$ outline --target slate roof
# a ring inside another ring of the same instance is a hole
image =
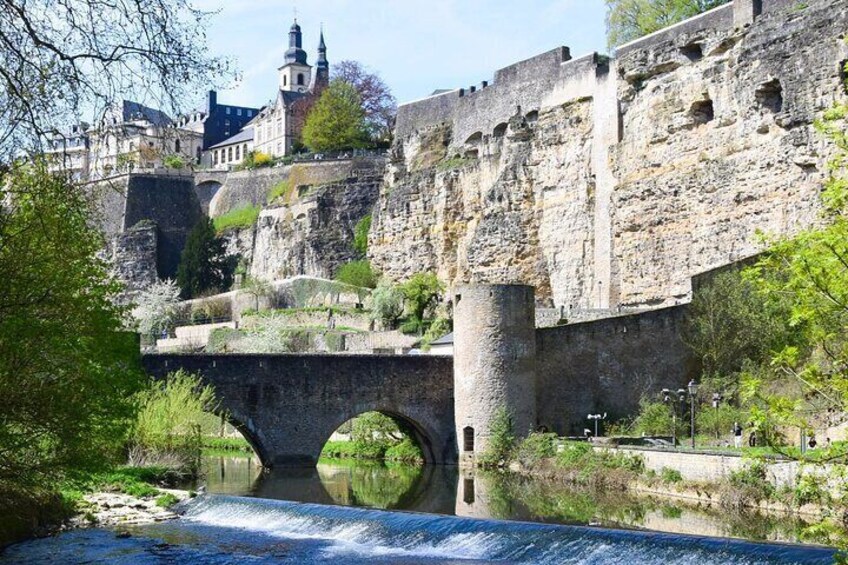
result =
[[[148,107],[134,101],[122,100],[121,118],[123,122],[128,122],[140,119],[144,119],[156,126],[165,126],[171,123],[170,117],[162,111]]]
[[[454,336],[453,331],[440,338],[430,343],[431,346],[440,345],[452,345],[454,342]]]
[[[235,135],[213,146],[209,147],[209,149],[213,149],[221,147],[235,144],[253,140],[254,136],[254,131],[253,127],[246,127]]]

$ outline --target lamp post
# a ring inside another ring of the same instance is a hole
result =
[[[718,422],[718,408],[720,403],[723,399],[722,395],[718,392],[714,392],[712,396],[712,405],[714,409],[715,416],[716,434],[716,439],[720,439],[720,432]]]
[[[672,395],[676,392],[669,389],[665,388],[662,389],[663,401],[671,406],[673,419],[672,424],[672,435],[673,445],[677,446],[676,427],[676,420],[678,409],[674,399],[672,399]],[[676,401],[682,405],[686,399],[686,390],[681,388],[676,391],[677,397]]]
[[[588,414],[586,419],[594,420],[594,429],[595,427],[594,437],[597,438],[599,429],[598,428],[599,424],[599,420],[605,420],[608,414],[604,413],[603,415],[599,414]]]
[[[697,393],[699,384],[698,386],[694,379],[689,382],[687,387],[689,392],[690,410],[691,439],[691,445],[694,450],[695,446],[695,397]]]

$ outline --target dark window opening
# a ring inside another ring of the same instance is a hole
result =
[[[538,111],[534,110],[526,114],[525,119],[529,124],[538,120]]]
[[[475,503],[475,483],[474,478],[465,478],[463,481],[463,502],[470,505]]]
[[[700,43],[691,43],[680,48],[680,52],[692,62],[698,61],[703,58],[703,49]]]
[[[848,93],[848,59],[839,62],[839,70],[840,82],[847,95]]]
[[[501,123],[496,126],[493,131],[493,136],[496,137],[503,137],[507,131],[508,125],[507,123]]]
[[[304,85],[304,75],[301,73],[300,72],[297,76],[297,84],[300,85]]]
[[[689,112],[696,125],[700,125],[705,124],[713,120],[715,116],[713,101],[709,99],[694,102],[691,107]]]
[[[474,452],[474,429],[471,427],[465,427],[463,430],[463,451],[468,452]]]
[[[287,86],[287,77],[285,74],[283,77],[283,86]]]
[[[178,153],[180,152],[181,148],[179,139],[176,139],[175,142],[175,152]]]
[[[755,93],[755,98],[760,106],[774,113],[780,113],[783,108],[783,89],[778,79],[774,79],[759,86]]]

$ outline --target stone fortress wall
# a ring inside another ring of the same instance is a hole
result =
[[[369,255],[376,268],[398,281],[429,268],[449,282],[521,283],[535,285],[540,306],[564,307],[573,319],[579,311],[620,307],[653,308],[687,302],[691,295],[691,276],[756,254],[762,247],[756,232],[791,234],[818,221],[818,195],[831,149],[814,130],[813,122],[844,96],[840,66],[848,57],[843,37],[848,25],[848,0],[736,0],[728,5],[618,48],[612,60],[596,53],[573,60],[567,48],[556,49],[498,71],[492,84],[448,92],[399,106],[392,157],[374,216]]]

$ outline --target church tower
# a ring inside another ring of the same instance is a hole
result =
[[[300,92],[307,92],[311,81],[311,67],[307,62],[307,53],[302,47],[302,35],[300,27],[295,20],[289,31],[289,47],[285,54],[285,62],[279,69],[279,86],[281,90]]]
[[[317,94],[329,85],[329,63],[327,59],[327,51],[322,28],[320,35],[320,39],[318,49],[318,56],[316,64],[315,81],[313,88],[313,91]]]

